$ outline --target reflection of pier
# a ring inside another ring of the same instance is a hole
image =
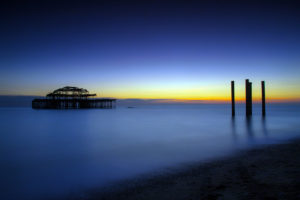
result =
[[[94,108],[100,108],[107,109],[114,108],[115,106],[116,99],[104,98],[97,98],[89,99],[89,97],[94,96],[96,96],[96,94],[89,94],[89,92],[85,89],[74,87],[70,87],[69,86],[62,88],[58,89],[53,92],[48,94],[45,99],[34,99],[32,102],[32,108],[39,109],[71,109]]]

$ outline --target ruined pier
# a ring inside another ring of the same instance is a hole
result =
[[[89,98],[97,95],[95,94],[90,94],[86,89],[74,87],[67,86],[62,88],[61,88],[54,91],[46,95],[46,98],[34,99],[32,102],[32,108],[37,109],[82,109],[93,108],[108,109],[115,108],[116,104],[116,99],[108,98]]]

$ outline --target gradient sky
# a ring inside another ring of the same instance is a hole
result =
[[[266,80],[267,99],[272,100],[300,100],[300,5],[295,1],[133,1],[11,1],[0,6],[0,95],[43,95],[55,89],[68,85],[82,87],[101,96],[120,98],[196,99],[203,100],[225,100],[230,98],[230,81],[235,79],[237,99],[244,99],[244,79],[249,78],[253,83],[254,99],[260,98],[260,80]]]

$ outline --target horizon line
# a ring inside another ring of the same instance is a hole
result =
[[[212,103],[221,103],[219,104],[226,103],[231,103],[231,98],[218,98],[220,99],[214,98],[137,98],[128,98],[104,97],[96,96],[96,98],[115,98],[118,100],[137,100],[148,101],[152,101],[152,103],[168,103],[172,104],[177,103],[191,104]],[[267,103],[300,103],[300,98],[266,98]],[[36,95],[28,95],[16,94],[8,95],[0,94],[0,97],[40,97],[44,98],[46,96]],[[242,104],[245,102],[245,98],[236,98],[235,100],[237,104]],[[256,103],[261,103],[261,98],[253,98],[253,103],[258,104]]]

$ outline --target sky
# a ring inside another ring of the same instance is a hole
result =
[[[253,84],[253,100],[260,100],[260,80],[266,80],[266,96],[269,101],[300,101],[300,4],[295,1],[249,1],[245,0],[239,1],[136,1],[48,1],[44,1],[9,1],[0,5],[0,95],[44,95],[58,88],[66,86],[75,86],[85,88],[101,97],[155,99],[226,101],[230,99],[230,80],[236,80],[236,100],[244,99],[245,78],[249,78]]]

